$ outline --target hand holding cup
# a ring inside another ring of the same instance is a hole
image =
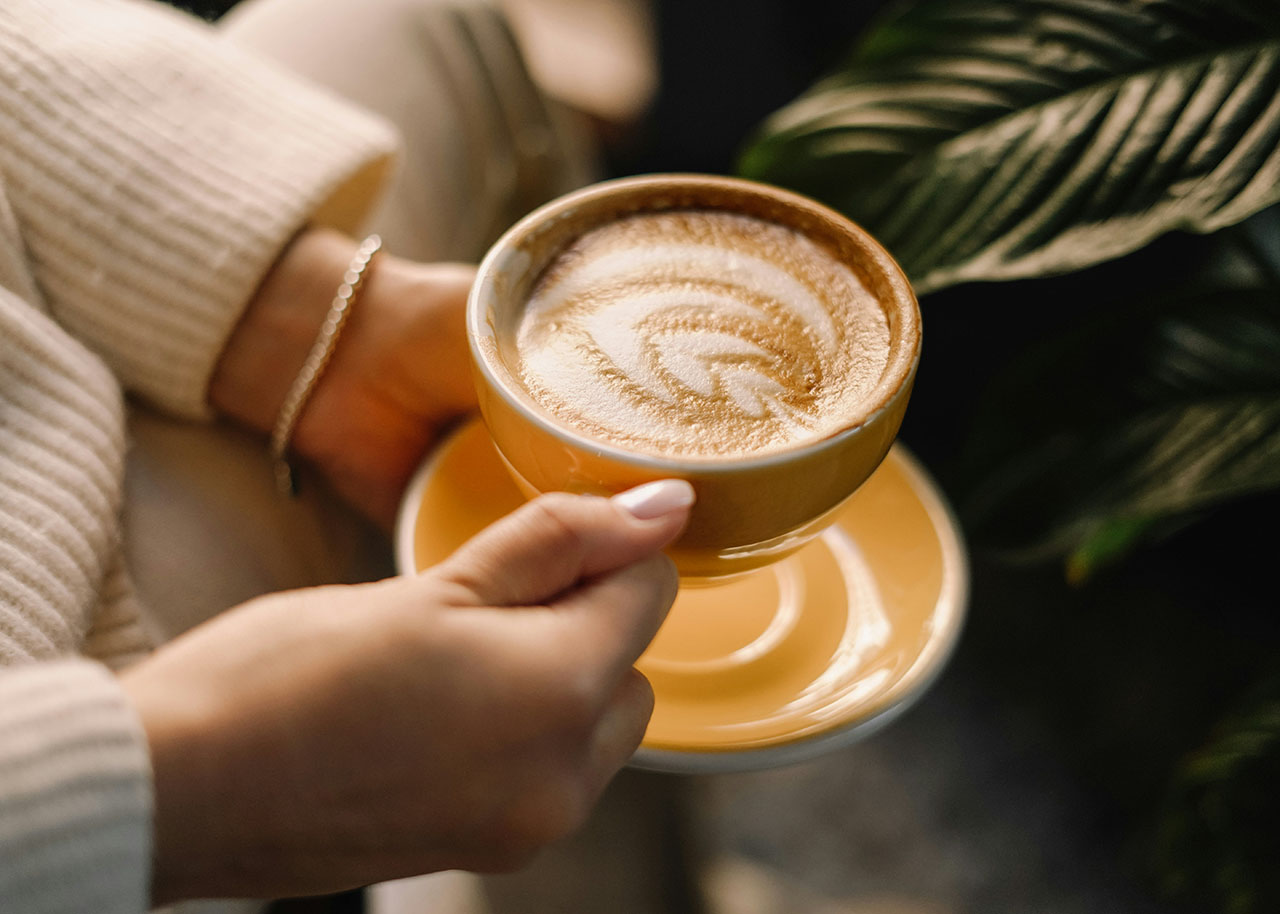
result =
[[[273,897],[326,892],[443,869],[507,870],[580,825],[606,784],[638,746],[653,706],[652,691],[632,665],[660,626],[677,590],[674,570],[659,550],[678,534],[687,516],[690,490],[677,480],[606,499],[555,494],[534,501],[482,531],[441,564],[421,574],[369,584],[290,591],[253,600],[180,637],[121,676],[149,738],[155,782],[154,904],[192,897]]]

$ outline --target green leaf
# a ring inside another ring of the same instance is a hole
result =
[[[1156,520],[1146,516],[1101,519],[1066,560],[1066,578],[1071,583],[1082,583],[1093,576],[1099,569],[1113,563],[1133,550],[1151,530]]]
[[[1272,677],[1225,719],[1208,743],[1181,763],[1165,805],[1153,850],[1154,864],[1166,893],[1199,909],[1241,914],[1264,914],[1280,907],[1280,878],[1275,861],[1280,842],[1276,830],[1280,815],[1280,795],[1275,788],[1280,776],[1280,677]]]
[[[1272,290],[1215,288],[1188,294],[1183,298],[1089,322],[1067,337],[1028,351],[998,380],[973,429],[961,510],[974,541],[1018,557],[1066,556],[1068,576],[1080,581],[1144,541],[1176,528],[1204,511],[1233,500],[1280,487],[1280,297]]]
[[[1112,3],[1090,0],[922,0],[870,31],[844,68],[771,117],[741,156],[738,170],[748,177],[795,188],[844,211],[886,243],[921,293],[961,281],[1020,278],[1070,271],[1127,253],[1174,229],[1211,233],[1280,200],[1280,14],[1273,0],[1161,0]]]

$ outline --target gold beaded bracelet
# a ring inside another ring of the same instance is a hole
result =
[[[370,263],[383,244],[378,235],[370,235],[361,244],[349,264],[310,352],[284,399],[271,436],[270,453],[273,459],[277,486],[282,493],[296,496],[298,489],[297,476],[288,456],[290,442],[301,412],[314,390],[334,351],[338,338],[365,280]]]

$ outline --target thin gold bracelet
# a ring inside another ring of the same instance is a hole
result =
[[[348,266],[309,354],[285,397],[273,429],[270,445],[277,485],[282,494],[296,495],[298,491],[297,474],[288,457],[289,446],[300,415],[331,358],[339,336],[363,285],[369,265],[383,243],[377,234],[367,237],[360,245]]]

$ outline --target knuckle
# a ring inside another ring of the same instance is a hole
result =
[[[561,678],[557,698],[558,713],[557,717],[561,724],[572,731],[581,731],[590,729],[595,723],[602,709],[606,697],[596,679],[587,669],[574,666],[569,668]]]
[[[626,683],[629,698],[632,702],[641,723],[641,737],[644,729],[650,719],[655,708],[656,698],[652,685],[648,678],[638,670],[633,668],[629,673]]]
[[[506,730],[514,737],[515,745],[529,751],[570,757],[585,744],[608,706],[612,690],[597,672],[558,657],[559,666],[552,666],[553,660],[527,665],[513,674],[503,694],[503,717],[510,723]]]
[[[580,552],[586,545],[584,537],[580,531],[583,503],[582,497],[560,492],[542,494],[527,506],[529,521],[539,528],[539,533],[558,548]]]
[[[498,570],[485,554],[472,550],[456,552],[430,572],[439,583],[450,605],[462,606],[474,603],[476,599],[475,595],[486,593]]]

